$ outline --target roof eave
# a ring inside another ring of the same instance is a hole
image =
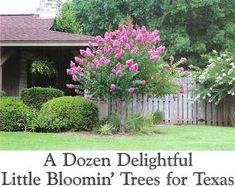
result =
[[[88,46],[88,41],[0,41],[0,46],[18,46],[42,46],[40,47],[47,46],[54,46],[69,47],[76,46],[80,47],[84,47]],[[97,46],[98,45],[94,42],[91,43],[95,46]]]

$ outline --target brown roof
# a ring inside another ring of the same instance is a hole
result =
[[[94,41],[94,37],[84,35],[80,35],[61,32],[55,31],[50,30],[53,24],[54,19],[41,19],[38,15],[28,14],[22,14],[20,15],[0,15],[0,41],[3,42],[11,41],[12,42],[38,41],[49,42],[75,42],[82,43],[90,41]]]

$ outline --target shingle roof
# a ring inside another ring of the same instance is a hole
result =
[[[48,42],[52,41],[63,42],[83,42],[94,41],[94,37],[84,35],[80,35],[61,32],[55,31],[50,30],[53,24],[54,19],[41,19],[38,15],[28,14],[23,14],[19,15],[0,15],[0,41],[4,42],[11,41],[19,42],[22,41],[41,41]]]

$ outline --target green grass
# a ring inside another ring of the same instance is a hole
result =
[[[153,135],[131,136],[89,136],[83,135],[75,136],[59,134],[28,133],[18,132],[0,132],[0,149],[3,150],[235,150],[235,128],[229,127],[196,126],[157,126],[152,130],[160,132],[160,134]]]

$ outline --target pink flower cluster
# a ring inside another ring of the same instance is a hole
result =
[[[163,53],[165,51],[165,47],[164,46],[156,47],[157,44],[160,40],[160,38],[157,30],[156,30],[152,32],[147,31],[146,27],[144,25],[141,29],[136,29],[132,26],[130,27],[124,26],[119,30],[118,30],[111,32],[106,32],[104,36],[105,37],[97,36],[96,38],[96,42],[98,46],[99,50],[101,50],[104,54],[109,55],[113,54],[113,56],[117,59],[118,59],[122,58],[126,51],[136,54],[140,49],[140,48],[144,46],[149,52],[149,56],[151,60],[155,60],[155,61],[159,60],[159,55]]]
[[[135,64],[133,59],[130,59],[126,61],[126,68],[127,68],[132,72],[138,72],[138,69],[139,67],[137,63],[136,62]]]
[[[150,60],[154,61],[158,61],[160,59],[160,55],[164,53],[165,51],[165,46],[160,46],[154,49],[152,49],[148,52]]]
[[[93,43],[89,42],[88,44],[88,48],[80,50],[80,56],[74,58],[74,61],[71,61],[69,70],[67,68],[67,74],[71,76],[74,81],[78,81],[78,79],[82,81],[86,79],[92,73],[94,73],[92,78],[95,79],[95,73],[97,72],[108,73],[107,77],[111,75],[111,78],[109,82],[109,86],[106,90],[113,92],[117,90],[121,90],[122,87],[126,89],[125,92],[132,93],[136,92],[139,88],[144,87],[147,83],[147,81],[136,75],[141,73],[141,69],[145,69],[144,68],[147,62],[149,66],[150,65],[160,60],[161,55],[165,52],[165,46],[157,46],[160,41],[159,32],[156,30],[152,32],[148,31],[145,26],[136,29],[133,25],[124,26],[117,30],[110,32],[106,32],[104,37],[98,36],[96,37],[96,41],[97,47],[94,47]],[[120,84],[119,79],[128,80],[128,89]],[[74,89],[74,85],[68,84],[67,87],[73,89]],[[148,59],[143,61],[140,57],[141,55],[145,55],[143,59]],[[85,97],[90,100],[91,96],[86,94]],[[137,76],[141,80],[135,80]],[[90,88],[85,88],[88,89],[90,92]],[[98,81],[93,81],[96,83]]]

